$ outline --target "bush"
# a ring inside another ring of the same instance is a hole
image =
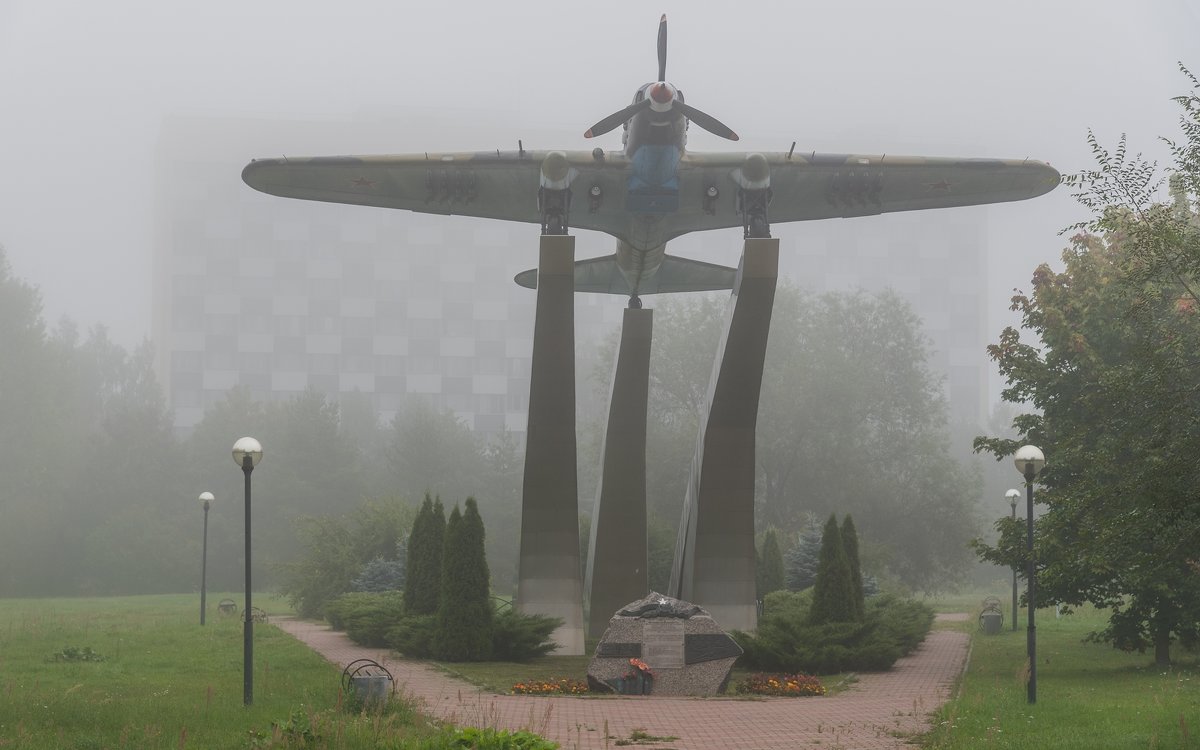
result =
[[[523,614],[509,608],[495,614],[493,622],[493,659],[499,661],[520,662],[546,655],[558,647],[550,638],[551,633],[562,624],[561,618],[544,615]]]
[[[763,616],[782,616],[788,618],[802,619],[806,617],[812,602],[812,588],[801,592],[785,591],[776,591],[769,594],[764,598]]]
[[[326,605],[325,618],[335,630],[344,630],[353,641],[364,646],[383,647],[388,645],[387,633],[404,617],[403,599],[399,592],[352,592],[341,596]]]
[[[430,658],[433,654],[433,642],[437,627],[436,616],[419,614],[405,617],[393,625],[386,634],[387,646],[410,658]]]
[[[556,648],[557,644],[550,640],[550,634],[562,623],[561,619],[543,615],[528,615],[507,609],[495,614],[491,659],[495,661],[524,662],[548,654]],[[437,616],[433,615],[408,615],[397,622],[386,632],[386,645],[409,658],[440,658],[435,649],[435,636],[438,630]]]
[[[838,622],[812,625],[807,612],[800,609],[799,600],[776,594],[774,602],[769,598],[757,634],[751,635],[735,630],[732,635],[745,652],[739,661],[739,666],[766,671],[829,674],[846,671],[882,671],[890,668],[896,660],[914,650],[926,636],[933,622],[933,612],[929,607],[918,602],[886,596],[875,597],[866,607],[864,622]]]
[[[404,589],[405,581],[405,563],[401,551],[401,558],[393,560],[389,560],[382,557],[376,557],[367,563],[357,577],[351,581],[351,590],[357,592],[373,592],[400,591]],[[403,542],[398,547],[403,550]]]
[[[459,729],[446,728],[440,733],[422,741],[420,747],[424,750],[555,750],[559,745],[530,732],[523,730],[513,732],[491,728],[478,728],[468,727]]]
[[[393,559],[404,548],[400,545],[411,522],[413,510],[397,498],[365,502],[346,517],[305,517],[298,520],[298,533],[306,549],[300,561],[275,566],[282,574],[280,590],[301,617],[321,617],[329,601],[352,589],[352,581],[363,573],[364,567],[374,558]]]

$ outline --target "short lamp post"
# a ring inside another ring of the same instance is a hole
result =
[[[245,602],[243,615],[244,621],[244,653],[243,666],[244,688],[244,705],[249,706],[253,701],[253,622],[251,600],[252,583],[251,578],[251,474],[255,466],[261,461],[263,454],[262,445],[253,437],[243,437],[235,442],[232,453],[235,463],[240,466],[244,474],[245,520]]]
[[[206,608],[206,571],[207,549],[207,536],[208,516],[211,503],[214,499],[213,493],[207,491],[200,494],[198,499],[201,501],[204,515],[202,545],[202,573],[200,597],[200,624],[205,626]]]
[[[1027,656],[1029,664],[1029,679],[1027,687],[1027,703],[1032,704],[1036,703],[1036,675],[1037,671],[1036,652],[1036,633],[1035,620],[1036,598],[1035,564],[1033,548],[1034,519],[1033,514],[1033,482],[1045,465],[1044,453],[1037,447],[1032,445],[1025,445],[1018,449],[1014,458],[1015,466],[1025,479],[1027,502],[1027,555],[1028,559],[1027,590],[1028,623],[1027,632]]]
[[[1015,633],[1017,629],[1018,607],[1018,578],[1017,565],[1013,565],[1012,576],[1012,629]],[[1009,489],[1004,495],[1009,502],[1011,507],[1011,517],[1015,522],[1016,516],[1016,507],[1021,493],[1015,489]]]

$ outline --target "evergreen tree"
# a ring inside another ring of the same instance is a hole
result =
[[[854,593],[850,568],[835,514],[831,514],[824,528],[810,618],[811,624],[821,624],[835,622],[851,622],[855,620]]]
[[[814,524],[800,533],[797,543],[789,549],[786,555],[786,586],[789,591],[800,591],[811,587],[815,582],[818,565],[821,542],[821,534]]]
[[[456,505],[450,515],[446,530],[442,569],[442,583],[438,609],[434,651],[438,658],[450,661],[483,661],[491,656],[492,613],[489,597],[488,571],[484,554],[484,529],[474,498],[467,498],[465,514]]]
[[[858,536],[851,515],[846,513],[843,520],[841,531],[842,541],[851,573],[851,580],[854,592],[854,605],[856,620],[862,620],[865,616],[865,594],[859,554]]]
[[[427,492],[409,539],[406,564],[406,584],[404,592],[405,611],[410,614],[433,614],[437,611],[441,581],[443,546],[446,524],[443,506],[439,498],[435,500]]]
[[[771,592],[783,589],[785,584],[783,556],[779,544],[776,531],[773,527],[764,532],[761,551],[759,555],[756,577],[758,584],[758,598],[762,599]]]

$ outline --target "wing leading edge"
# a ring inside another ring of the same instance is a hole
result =
[[[425,213],[470,216],[540,224],[537,202],[541,165],[548,151],[506,151],[471,153],[257,159],[249,163],[243,170],[241,179],[256,190],[281,197],[408,210]],[[598,158],[591,152],[564,152],[574,178],[571,186],[581,197],[571,213],[572,226],[617,234],[623,229],[621,208],[624,204],[626,158],[618,153]],[[599,188],[602,202],[587,201],[586,194],[594,187]]]

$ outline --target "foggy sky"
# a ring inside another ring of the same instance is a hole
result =
[[[1187,90],[1177,61],[1200,72],[1200,1],[1150,0],[1138,8],[1127,2],[910,0],[906,2],[729,2],[465,3],[275,0],[164,3],[159,0],[54,1],[0,0],[0,239],[16,275],[41,288],[48,321],[67,315],[85,327],[104,322],[118,342],[131,346],[149,334],[155,151],[161,123],[170,114],[309,119],[366,115],[447,123],[395,133],[390,153],[511,148],[592,148],[581,132],[628,102],[636,87],[656,76],[655,37],[659,12],[669,16],[668,79],[685,91],[689,102],[733,126],[743,142],[730,145],[693,127],[691,150],[796,150],[1041,159],[1066,173],[1092,166],[1085,138],[1088,127],[1110,146],[1126,131],[1133,148],[1161,158],[1166,152],[1156,137],[1177,135],[1177,107],[1168,99]],[[1062,228],[1084,216],[1061,187],[1040,200],[989,208],[989,340],[1007,322],[1006,303],[1013,287],[1025,288],[1036,264],[1059,258]],[[775,225],[784,254],[797,225]],[[352,131],[333,153],[359,153]],[[608,148],[620,143],[618,131],[599,141]],[[241,162],[282,151],[233,155]],[[228,178],[245,190],[235,169]]]

